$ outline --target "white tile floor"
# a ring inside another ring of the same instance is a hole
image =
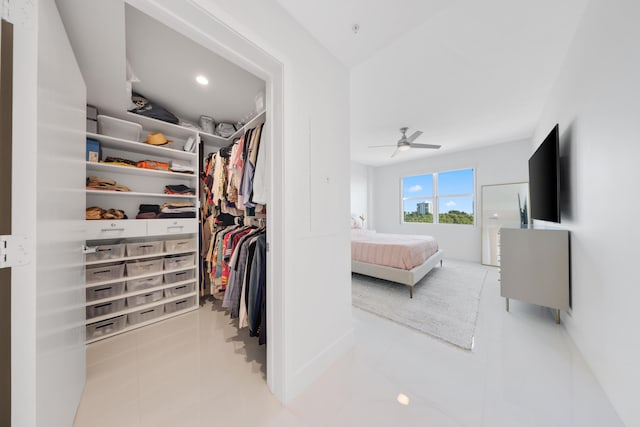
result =
[[[499,292],[496,269],[489,269],[482,296],[474,350],[468,352],[355,308],[354,317],[357,345],[299,397],[285,407],[270,394],[265,383],[265,351],[245,332],[240,334],[227,316],[209,303],[198,311],[88,346],[87,383],[75,423],[75,427],[128,426],[178,427],[203,426],[403,426],[581,426],[622,426],[621,422],[581,356],[562,327],[557,326],[550,311],[515,301],[511,305],[511,313],[506,313]],[[401,392],[409,398],[409,406],[401,405],[396,399]]]

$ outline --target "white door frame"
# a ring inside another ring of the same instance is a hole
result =
[[[285,292],[284,257],[284,234],[285,230],[284,205],[284,134],[285,98],[284,77],[287,60],[282,55],[262,46],[259,40],[252,39],[240,34],[230,21],[222,12],[213,16],[210,12],[193,1],[188,2],[191,8],[172,0],[125,0],[125,2],[147,14],[171,28],[266,81],[267,131],[263,136],[267,138],[269,172],[268,176],[269,188],[267,227],[268,256],[267,261],[267,281],[269,285],[267,295],[267,383],[273,394],[282,402],[287,401],[287,385],[286,358],[291,351],[286,342],[284,298]]]

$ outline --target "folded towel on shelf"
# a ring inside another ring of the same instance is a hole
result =
[[[174,208],[188,208],[190,207],[195,209],[195,205],[193,203],[189,202],[171,202],[169,203],[165,203],[161,206],[161,210],[167,208],[171,209]]]
[[[105,163],[114,165],[130,167],[135,167],[137,166],[137,162],[130,160],[122,158],[114,157],[108,157],[103,161],[100,163]]]
[[[195,211],[193,212],[188,212],[170,213],[160,212],[162,213],[158,214],[157,218],[196,218],[196,213]]]
[[[167,194],[190,195],[194,195],[196,190],[194,188],[186,186],[186,185],[181,184],[179,185],[166,185],[165,188],[164,192]]]
[[[165,162],[156,161],[152,160],[143,160],[138,162],[137,162],[136,166],[139,168],[155,170],[168,171],[169,169],[169,164]]]
[[[177,217],[194,218],[197,211],[197,209],[193,203],[187,202],[175,202],[173,203],[164,203],[161,207],[161,215],[166,214],[172,214],[170,215],[179,214],[190,214],[187,216],[161,216],[165,218]]]
[[[154,204],[140,204],[139,207],[139,213],[145,213],[149,212],[158,213],[160,212],[160,205]]]
[[[171,208],[169,207],[165,207],[167,208],[162,208],[161,211],[163,213],[172,213],[191,212],[197,212],[197,209],[194,207],[175,207]]]
[[[139,213],[136,215],[136,219],[155,219],[158,217],[158,213],[152,212],[141,212],[143,213]]]
[[[114,180],[92,176],[91,176],[86,179],[86,188],[92,190],[113,191],[128,192],[132,191],[129,188],[123,185],[119,184]]]
[[[103,213],[102,218],[105,219],[127,219],[127,217],[123,210],[115,209],[111,208],[106,210],[107,211]]]
[[[102,208],[93,206],[95,207],[92,207],[86,208],[86,219],[89,220],[97,220],[102,219],[102,212],[104,211]]]
[[[86,219],[89,220],[112,219],[126,219],[128,218],[124,211],[119,209],[115,209],[111,208],[106,210],[99,207],[94,206],[92,207],[86,208]]]
[[[171,163],[170,169],[175,172],[183,172],[194,173],[195,171],[194,166],[189,162],[177,160],[172,160]]]

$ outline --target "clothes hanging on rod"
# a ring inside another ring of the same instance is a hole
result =
[[[254,128],[248,130],[233,144],[208,155],[202,179],[203,195],[202,213],[204,218],[221,213],[227,213],[236,216],[264,212],[264,203],[254,203],[253,198],[254,179],[257,174],[263,177],[265,165],[260,164],[259,170],[257,166],[263,125],[259,125]]]
[[[266,223],[265,218],[255,218],[256,213],[262,215],[266,214],[266,206],[252,199],[256,173],[265,174],[258,163],[263,125],[259,125],[249,129],[233,144],[208,155],[202,178],[203,195],[202,199],[203,239],[202,255],[205,277],[201,284],[201,295],[210,294],[222,301],[222,306],[228,309],[231,317],[239,319],[239,328],[248,327],[250,335],[259,337],[259,344],[266,343]]]

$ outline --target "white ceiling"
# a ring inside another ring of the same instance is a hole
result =
[[[211,116],[218,122],[236,122],[243,119],[255,110],[255,95],[265,90],[265,82],[254,75],[235,65],[208,49],[164,25],[120,0],[56,0],[68,35],[83,75],[87,89],[87,102],[98,107],[102,114],[122,116],[131,105],[126,86],[126,60],[129,60],[140,82],[134,84],[134,89],[152,101],[166,108],[180,118],[196,123],[201,115]],[[197,74],[207,75],[210,83],[206,87],[196,84],[195,79]]]
[[[307,0],[277,0],[281,5],[336,56],[351,68],[351,159],[365,164],[378,165],[398,162],[486,145],[525,139],[531,136],[576,30],[587,0],[538,0],[534,2],[507,0],[475,0],[427,1],[393,0],[370,2],[363,0],[331,0],[322,2]],[[444,145],[440,150],[410,150],[390,159],[393,148],[366,148],[370,145],[394,144],[401,137],[398,128],[410,126],[409,134],[418,128],[425,133],[415,142]],[[350,30],[354,21],[362,26],[357,35]]]
[[[338,58],[348,66],[354,66],[365,60],[402,34],[431,18],[448,5],[455,4],[459,0],[378,0],[374,1],[368,0],[277,0],[287,11]],[[354,24],[360,25],[357,34],[351,30]]]
[[[125,9],[126,23],[126,56],[135,74],[141,81],[133,84],[133,89],[159,105],[164,106],[181,119],[187,119],[196,123],[201,115],[213,117],[216,122],[228,122],[235,123],[249,115],[255,110],[255,96],[265,90],[265,82],[257,77],[164,25],[133,7],[126,5]],[[208,77],[209,85],[203,86],[196,83],[195,77],[200,74]]]

